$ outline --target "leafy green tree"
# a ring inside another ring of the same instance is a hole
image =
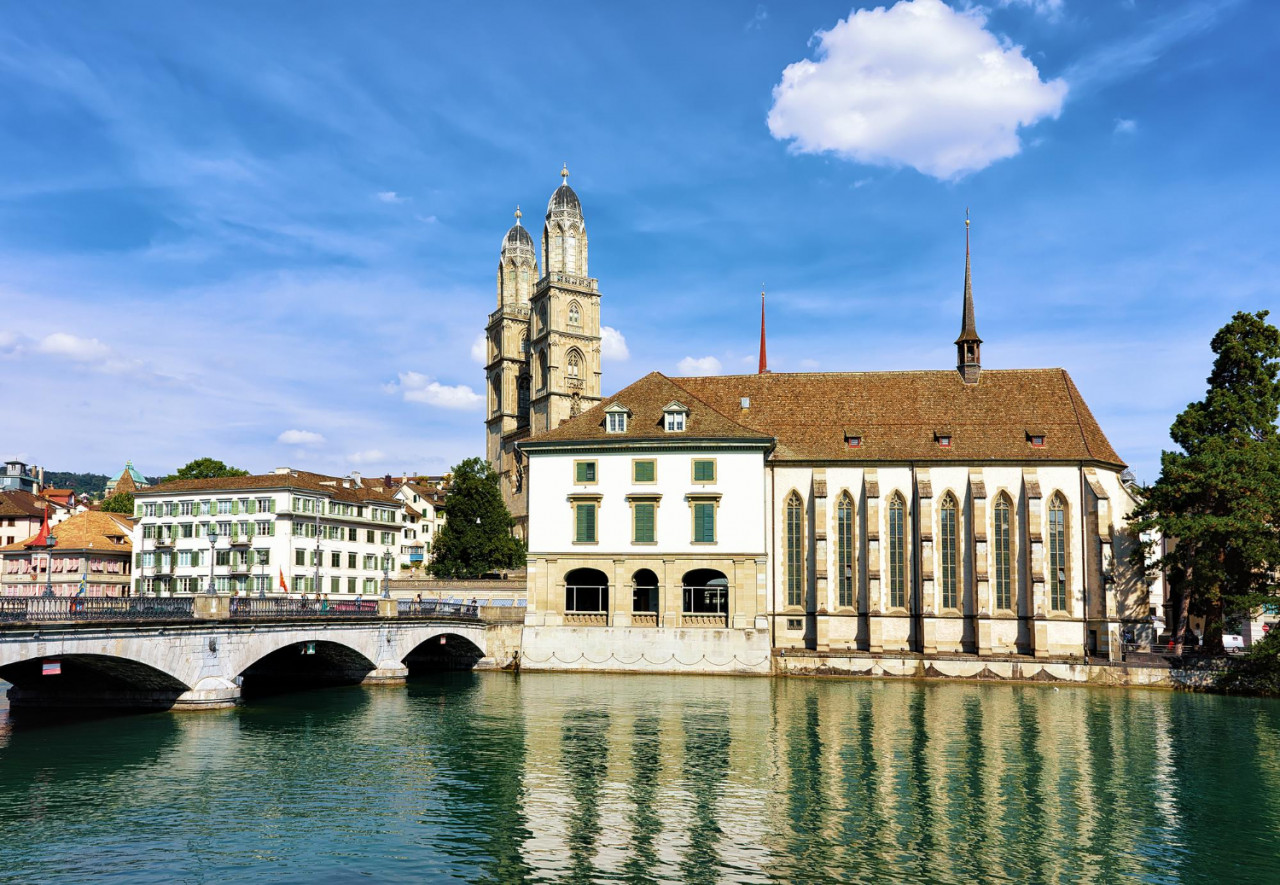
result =
[[[1274,629],[1260,641],[1253,643],[1240,660],[1234,661],[1232,666],[1218,681],[1215,687],[1229,693],[1257,694],[1275,697],[1280,695],[1280,631]]]
[[[221,461],[206,457],[196,459],[178,469],[175,473],[163,477],[162,482],[167,482],[179,480],[232,477],[249,475],[248,471],[230,467]]]
[[[513,520],[502,498],[498,476],[487,462],[479,458],[469,458],[453,468],[451,485],[444,503],[446,521],[437,534],[433,547],[433,558],[428,570],[435,576],[450,578],[477,577],[495,570],[515,568],[524,564],[524,545],[511,534]]]
[[[106,498],[101,502],[100,509],[104,511],[125,514],[132,516],[135,510],[134,494],[127,492],[118,492]]]
[[[1165,569],[1178,599],[1174,650],[1181,654],[1189,615],[1204,615],[1208,645],[1220,649],[1223,624],[1277,598],[1280,551],[1280,433],[1275,425],[1280,408],[1280,330],[1266,322],[1267,311],[1254,314],[1240,312],[1212,338],[1211,346],[1216,356],[1205,399],[1190,404],[1175,420],[1170,435],[1181,451],[1163,452],[1159,477],[1135,515],[1137,531],[1158,531],[1173,544],[1155,564]]]

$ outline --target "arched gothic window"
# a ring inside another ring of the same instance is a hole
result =
[[[568,307],[568,325],[575,327],[581,327],[581,309],[577,301],[571,301]]]
[[[1050,589],[1050,605],[1052,611],[1066,612],[1068,607],[1066,548],[1066,505],[1061,493],[1055,493],[1050,502],[1048,512],[1048,561]]]
[[[1002,492],[997,499],[993,515],[994,531],[994,550],[995,606],[997,610],[1013,611],[1012,534],[1012,507],[1008,495]]]
[[[840,496],[836,511],[836,564],[838,575],[838,595],[837,604],[841,607],[854,607],[854,575],[853,571],[854,561],[854,508],[852,500],[847,492]]]
[[[567,377],[570,379],[579,379],[581,374],[581,357],[576,350],[569,353],[567,361]]]
[[[521,375],[518,380],[517,388],[519,417],[526,417],[529,406],[530,398],[530,379],[528,375]]]
[[[888,508],[888,574],[889,604],[891,608],[907,608],[905,559],[905,536],[904,532],[905,514],[905,503],[900,493],[895,492],[890,500]]]
[[[527,330],[521,332],[520,345],[519,351],[522,356],[527,355],[529,347],[528,334]]]
[[[786,606],[791,607],[801,607],[804,601],[804,534],[803,505],[798,494],[792,491],[786,503],[784,548],[786,552]]]
[[[955,609],[959,607],[957,556],[958,550],[958,505],[953,495],[949,491],[943,498],[939,513],[939,574],[942,598],[941,604],[944,609]]]

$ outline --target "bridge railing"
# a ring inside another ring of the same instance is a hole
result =
[[[41,597],[0,597],[0,622],[13,623],[87,621],[169,621],[194,619],[194,600],[189,597]]]
[[[372,617],[378,615],[378,603],[376,599],[360,600],[323,600],[280,598],[233,597],[229,601],[229,616],[233,619],[292,617],[338,618],[349,617]]]
[[[402,616],[446,616],[475,618],[479,617],[479,608],[478,604],[457,603],[432,599],[419,601],[413,600],[399,600],[397,606],[397,615]]]

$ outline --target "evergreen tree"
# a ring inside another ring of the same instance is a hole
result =
[[[435,538],[429,570],[435,576],[448,578],[477,577],[494,570],[517,568],[524,564],[524,545],[511,534],[513,520],[502,498],[498,476],[487,462],[479,458],[470,458],[454,467],[451,484],[444,505],[446,521]]]
[[[1221,632],[1228,619],[1245,616],[1262,604],[1277,601],[1277,570],[1280,566],[1280,433],[1275,426],[1280,407],[1280,330],[1266,322],[1267,311],[1254,314],[1240,312],[1212,338],[1211,346],[1216,356],[1205,399],[1190,404],[1175,420],[1170,435],[1181,450],[1162,453],[1161,474],[1137,512],[1136,531],[1157,531],[1171,542],[1171,549],[1154,564],[1167,570],[1171,588],[1178,594],[1174,650],[1181,654],[1189,615],[1204,615],[1209,645],[1221,649]]]
[[[102,500],[100,507],[102,511],[126,514],[132,516],[135,510],[135,506],[134,495],[129,492],[118,492]]]
[[[167,482],[179,480],[232,477],[249,475],[248,471],[228,466],[224,462],[211,458],[206,457],[196,459],[178,469],[175,473],[163,477],[162,482]]]

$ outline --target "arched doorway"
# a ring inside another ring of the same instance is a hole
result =
[[[574,615],[580,617],[606,619],[609,605],[609,587],[607,575],[598,569],[584,568],[571,570],[565,577],[565,615]]]
[[[651,615],[655,626],[657,614],[659,610],[659,582],[656,574],[651,569],[643,568],[636,571],[632,577],[633,591],[633,614]]]
[[[724,622],[728,612],[728,581],[724,573],[714,569],[702,568],[686,572],[682,579],[683,603],[683,614],[687,616],[697,616],[701,618],[714,619],[718,616],[719,621]]]

